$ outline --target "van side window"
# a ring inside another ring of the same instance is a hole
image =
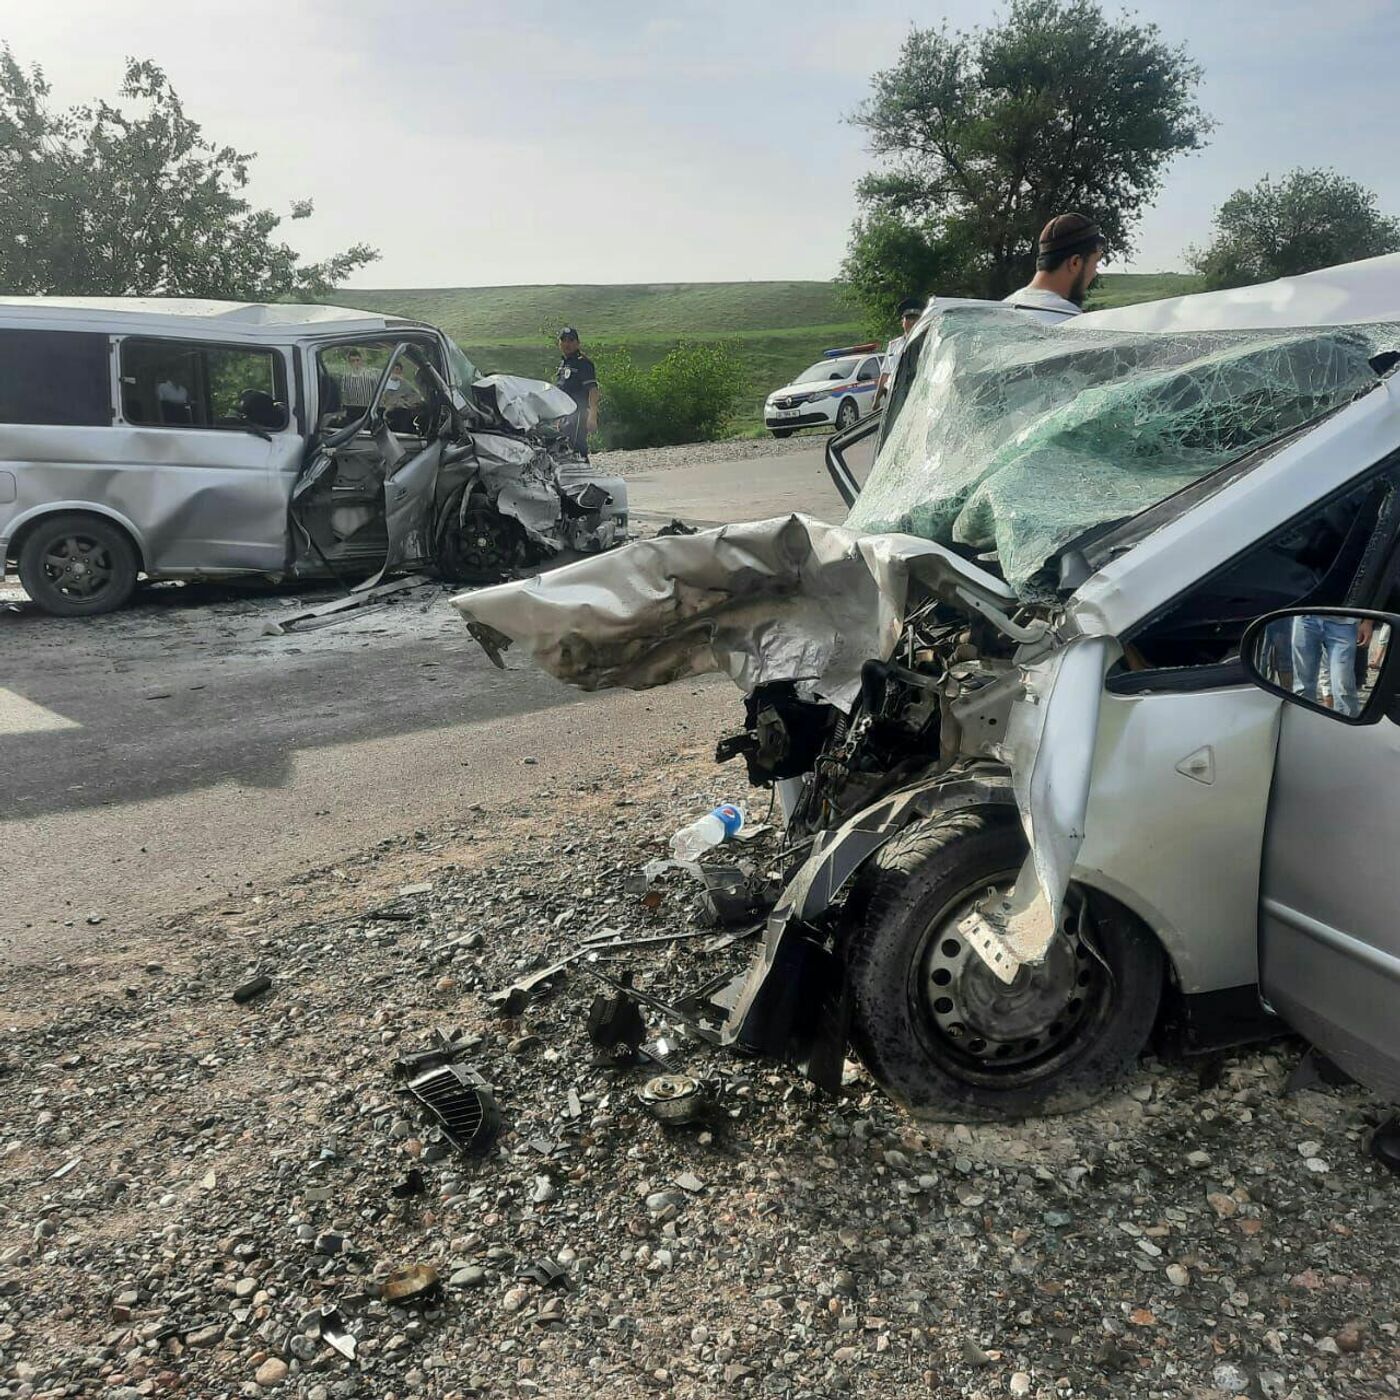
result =
[[[108,336],[98,333],[58,331],[33,331],[0,329],[0,423],[69,426],[110,426],[112,419]]]
[[[287,423],[285,372],[282,357],[271,349],[157,339],[128,338],[122,341],[120,351],[122,414],[128,423],[145,426],[280,431]]]

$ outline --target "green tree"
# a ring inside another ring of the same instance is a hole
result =
[[[640,369],[626,350],[600,351],[597,356],[600,386],[600,433],[606,448],[632,448],[700,442],[719,437],[732,419],[736,400],[743,385],[743,365],[732,348],[726,344],[681,342],[649,369]]]
[[[1188,249],[1188,260],[1210,288],[1225,288],[1309,272],[1322,267],[1400,251],[1400,220],[1380,213],[1376,193],[1332,170],[1298,168],[1275,181],[1267,175],[1251,188],[1237,190],[1216,210],[1213,237],[1206,249]]]
[[[0,290],[10,294],[152,295],[269,300],[326,295],[345,276],[379,256],[362,243],[321,262],[307,263],[276,236],[281,217],[253,207],[242,194],[254,155],[208,141],[158,66],[129,58],[115,105],[104,100],[56,112],[49,104],[50,88],[39,66],[24,70],[7,45],[0,52]],[[289,213],[294,221],[311,215],[311,201],[297,201]]]
[[[863,312],[868,334],[878,337],[886,335],[897,321],[898,303],[911,296],[966,294],[970,289],[967,275],[968,251],[952,238],[930,238],[924,230],[899,217],[885,212],[874,212],[857,218],[846,258],[842,264],[840,280],[846,297]]]
[[[1131,252],[1133,230],[1176,154],[1201,148],[1212,125],[1194,100],[1201,72],[1182,48],[1166,44],[1155,26],[1106,17],[1094,0],[1014,0],[996,26],[959,33],[946,28],[911,30],[895,66],[874,76],[871,96],[851,118],[866,131],[879,165],[856,186],[862,212],[855,224],[842,278],[872,315],[881,314],[885,291],[869,302],[863,289],[881,283],[871,270],[884,251],[900,250],[903,276],[927,267],[941,279],[936,285],[910,286],[905,291],[1002,296],[1033,276],[1036,235],[1050,216],[1075,209],[1097,219],[1117,257]],[[891,237],[891,221],[909,231],[903,242]]]

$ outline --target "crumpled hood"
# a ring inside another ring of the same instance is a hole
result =
[[[762,683],[795,680],[802,692],[847,707],[858,691],[860,667],[867,659],[889,657],[899,637],[910,583],[916,582],[951,603],[966,607],[969,596],[997,610],[1016,606],[1007,586],[941,546],[911,536],[864,534],[795,514],[700,532],[641,541],[527,580],[458,595],[452,605],[494,645],[517,643],[546,671],[583,689],[651,687],[709,672],[724,672],[746,693]]]
[[[513,375],[496,374],[477,379],[470,387],[473,394],[489,398],[504,421],[520,431],[528,431],[541,423],[555,421],[574,412],[576,406],[571,397],[559,388],[546,382]]]

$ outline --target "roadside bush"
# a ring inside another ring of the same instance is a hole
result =
[[[733,349],[726,344],[681,342],[648,370],[640,368],[626,350],[598,353],[597,360],[600,389],[600,435],[604,448],[634,448],[690,443],[718,438],[730,423],[743,382],[743,364]]]

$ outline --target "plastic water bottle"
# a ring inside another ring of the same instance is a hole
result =
[[[671,839],[670,845],[673,858],[680,864],[693,865],[705,851],[720,844],[736,835],[745,823],[742,807],[734,803],[723,803],[675,833]]]

